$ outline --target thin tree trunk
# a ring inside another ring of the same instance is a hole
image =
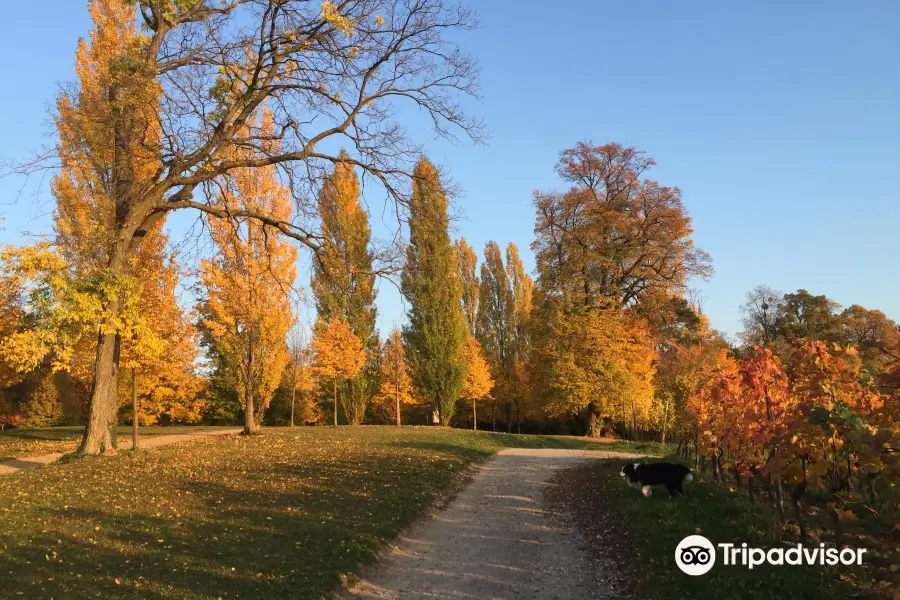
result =
[[[334,426],[337,427],[338,425],[338,393],[337,389],[338,387],[336,378],[333,382],[333,390],[334,412]]]
[[[396,407],[396,418],[398,427],[402,427],[401,412],[400,392],[399,388],[400,378],[400,365],[395,364],[395,385]]]
[[[632,439],[637,442],[637,424],[636,407],[634,398],[632,395],[631,400],[632,422]]]
[[[290,427],[294,427],[295,423],[295,408],[296,386],[296,381],[294,381],[292,387],[291,404],[290,423]]]
[[[473,413],[473,431],[477,431],[477,417],[476,404],[476,400],[472,399]]]
[[[664,412],[662,424],[661,444],[664,448],[666,441],[666,437],[667,421],[669,406],[669,398],[667,393],[666,396],[666,400],[664,406]]]
[[[140,439],[139,434],[139,430],[140,410],[138,394],[138,376],[136,367],[132,367],[132,403],[133,417],[132,440],[132,450],[139,450],[139,443]]]

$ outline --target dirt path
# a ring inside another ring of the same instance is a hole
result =
[[[234,429],[212,430],[201,431],[193,433],[145,436],[140,438],[140,448],[151,448],[211,436],[241,433],[240,427]],[[16,458],[0,461],[0,475],[6,475],[20,470],[34,468],[54,463],[62,457],[64,453],[52,453],[48,454]],[[132,441],[130,437],[125,440],[118,441],[118,449],[123,450],[131,449]]]
[[[386,561],[347,594],[349,598],[402,600],[415,599],[541,599],[590,600],[614,596],[604,583],[604,577],[583,547],[580,535],[549,514],[542,500],[542,490],[555,470],[592,458],[630,457],[634,455],[591,451],[510,449],[502,451],[479,469],[474,479],[445,510],[438,512],[401,539]]]

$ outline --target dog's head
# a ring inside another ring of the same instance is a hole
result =
[[[639,463],[631,463],[624,465],[620,472],[620,477],[626,481],[629,485],[635,478],[634,476],[639,465]]]

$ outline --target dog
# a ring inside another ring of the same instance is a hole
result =
[[[676,493],[683,494],[683,484],[693,482],[693,473],[689,468],[678,464],[661,462],[645,464],[638,463],[628,464],[622,468],[620,475],[630,487],[636,487],[641,489],[644,496],[649,498],[652,494],[652,485],[664,485],[672,498]]]

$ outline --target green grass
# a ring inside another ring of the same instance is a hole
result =
[[[852,597],[853,585],[861,573],[846,567],[764,566],[752,569],[721,565],[721,553],[717,551],[717,564],[707,575],[692,577],[681,573],[674,562],[674,549],[686,535],[698,533],[716,544],[732,542],[765,548],[785,547],[782,542],[796,544],[796,540],[778,537],[770,512],[750,503],[744,493],[729,491],[728,487],[699,482],[686,485],[686,495],[671,501],[663,488],[656,489],[649,499],[642,498],[640,492],[624,485],[620,478],[621,461],[603,461],[583,468],[572,484],[589,488],[579,493],[587,495],[602,495],[603,501],[597,509],[604,512],[604,525],[612,528],[611,535],[625,540],[626,565],[634,567],[634,581],[640,598],[760,599],[789,598],[826,600]]]
[[[215,599],[318,598],[334,589],[344,575],[371,561],[375,553],[420,515],[466,466],[508,446],[610,449],[611,445],[575,438],[509,435],[435,428],[345,427],[277,429],[256,437],[226,436],[109,457],[93,457],[0,477],[0,598],[166,598]]]
[[[11,457],[33,456],[61,452],[65,453],[72,452],[76,449],[81,439],[84,429],[81,425],[49,428],[33,429],[14,429],[0,431],[0,458]],[[203,426],[147,426],[140,429],[142,436],[154,436],[196,432],[204,430],[218,429],[217,427]],[[118,431],[118,439],[130,439],[131,433],[131,426],[119,426]]]

